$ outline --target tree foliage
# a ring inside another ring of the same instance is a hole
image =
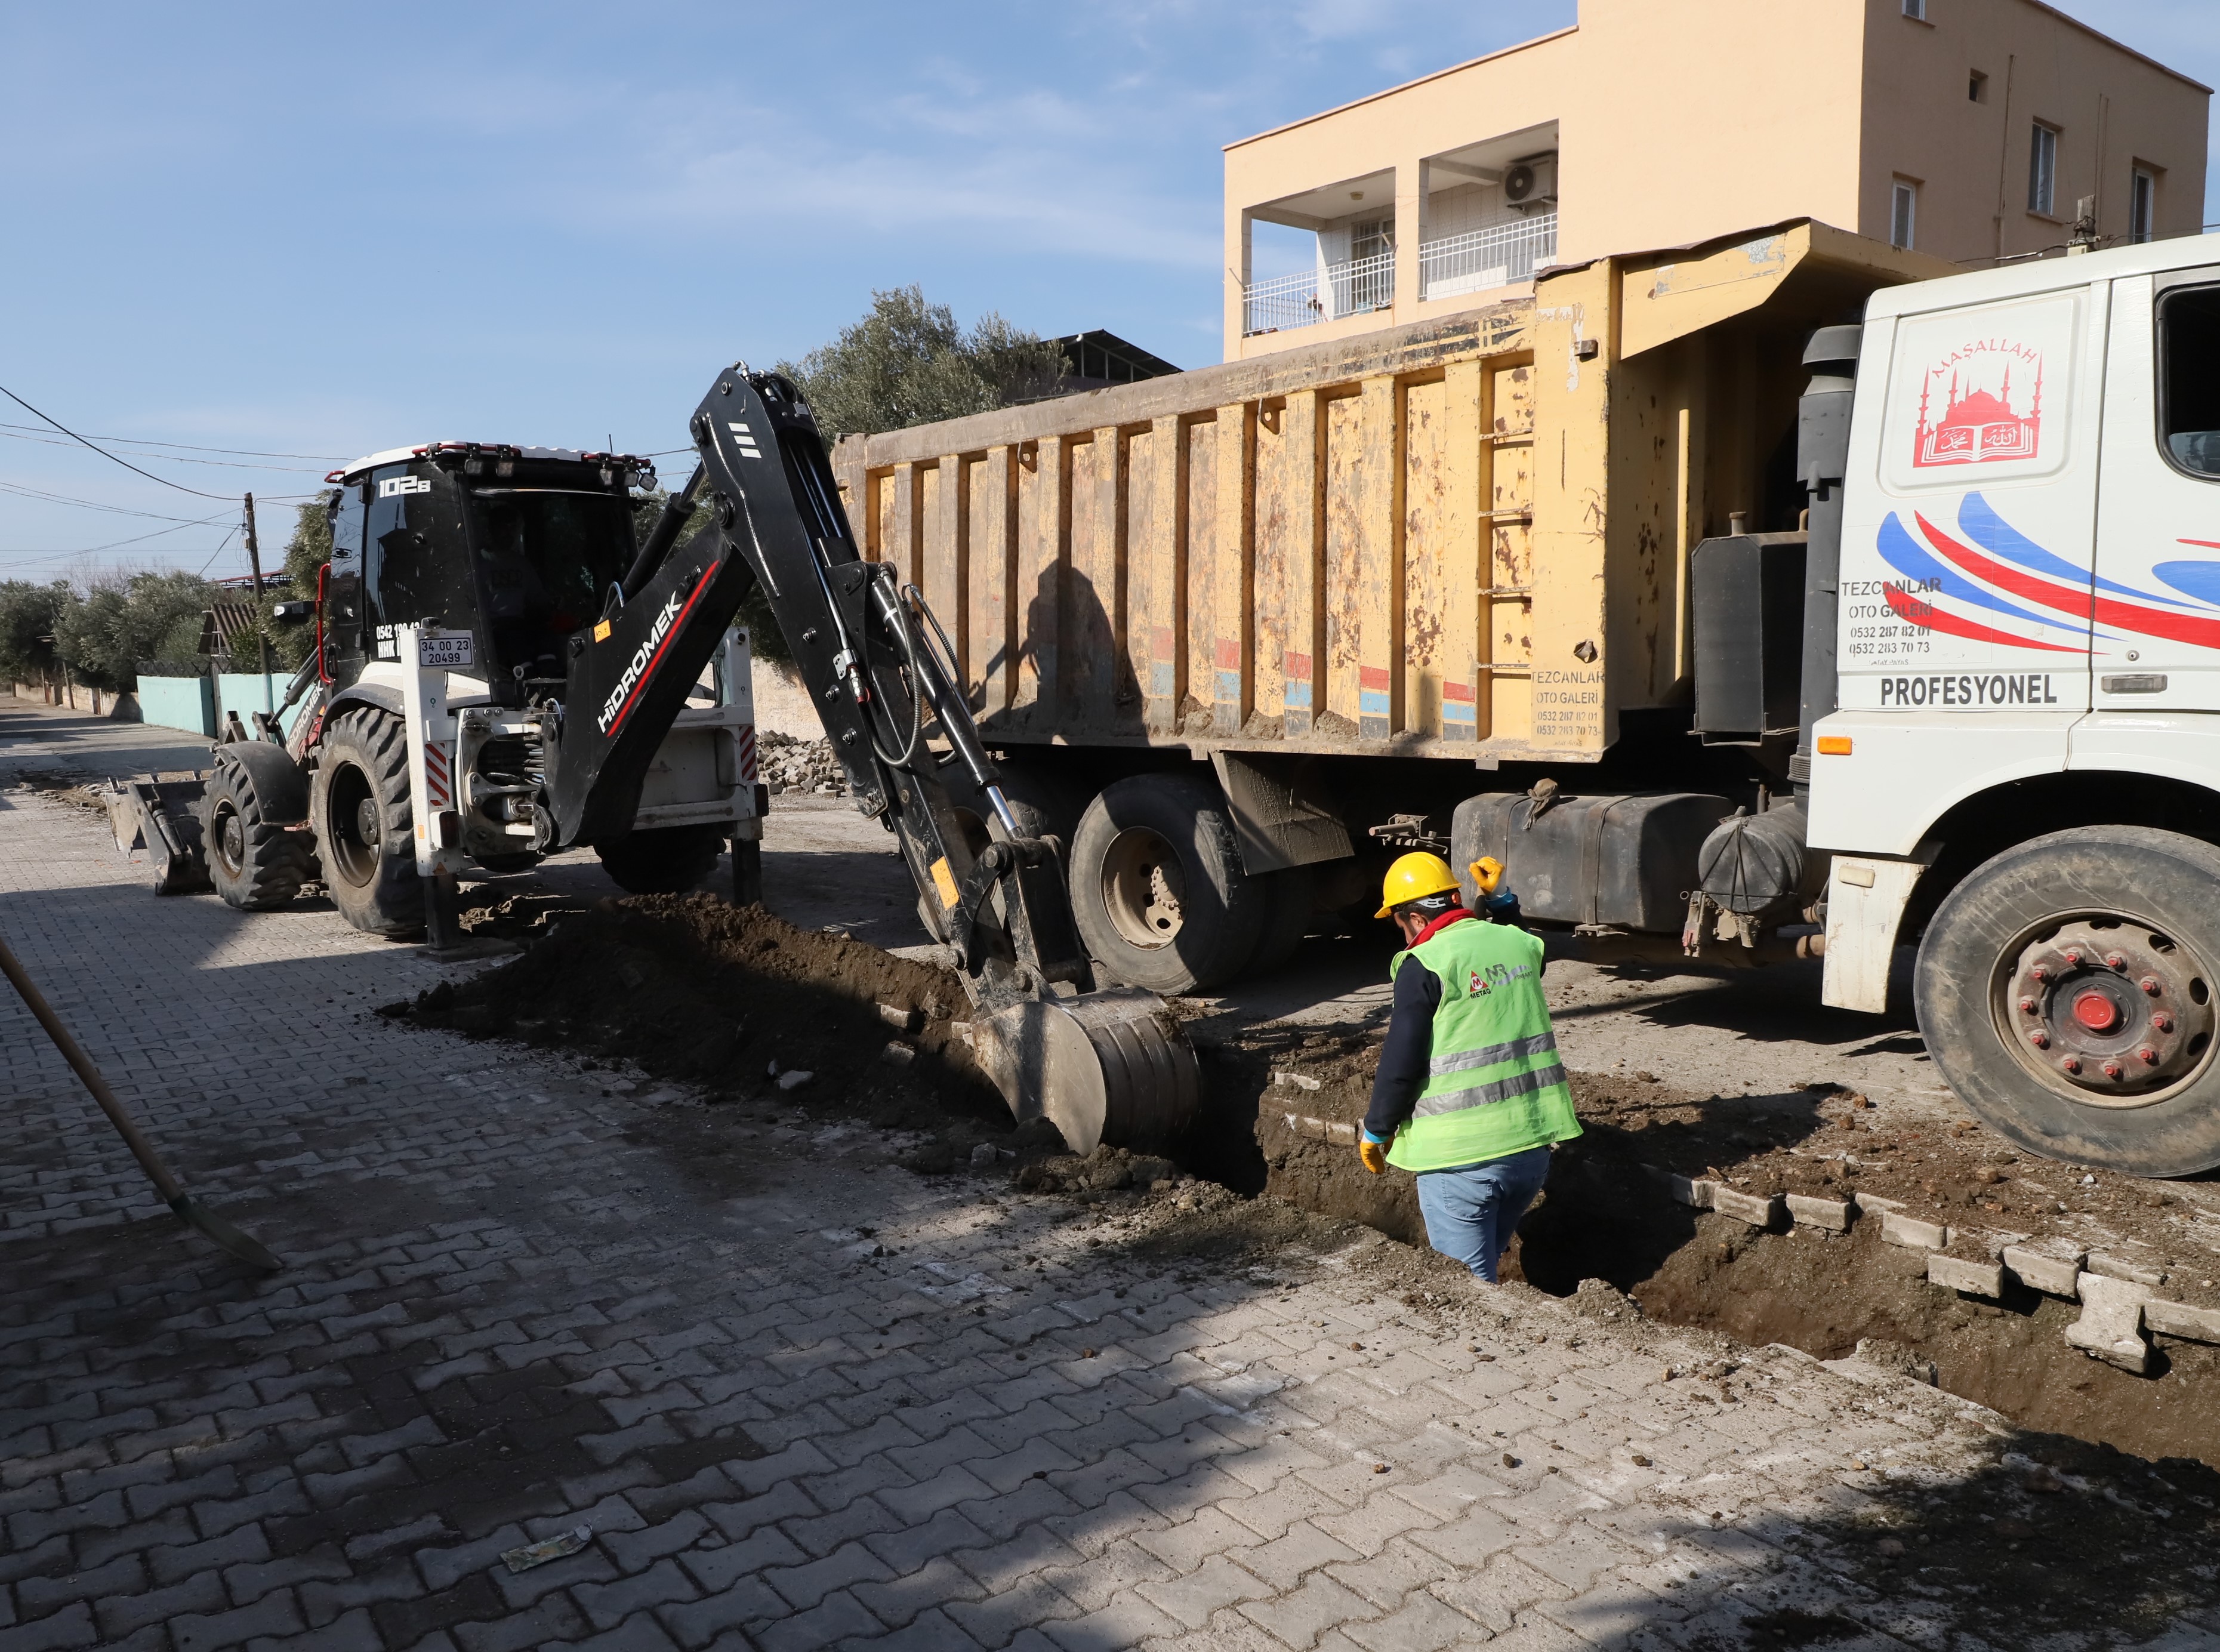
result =
[[[59,669],[53,638],[57,619],[75,599],[65,580],[43,584],[17,580],[0,582],[0,683],[43,683],[53,679]]]
[[[799,362],[781,362],[777,368],[803,390],[828,439],[839,433],[880,432],[970,415],[1054,393],[1068,369],[1059,346],[989,312],[968,330],[960,327],[949,307],[928,303],[918,285],[874,291],[871,310],[829,343],[807,353]]]
[[[82,595],[72,595],[53,620],[56,654],[77,681],[121,692],[135,686],[140,662],[189,663],[194,657],[191,645],[178,641],[188,634],[196,645],[201,614],[216,599],[217,588],[196,575],[181,572],[97,575]]]

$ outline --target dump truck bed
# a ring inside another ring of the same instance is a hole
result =
[[[1003,742],[1306,751],[1480,760],[1595,761],[1613,744],[1621,712],[1684,702],[1690,673],[1687,554],[1737,511],[1766,527],[1768,471],[1793,421],[1799,340],[1880,285],[1937,273],[1936,261],[1802,221],[1692,248],[1644,253],[1544,273],[1534,296],[1369,335],[838,444],[835,471],[865,554],[895,564],[953,623],[955,649],[985,732]]]

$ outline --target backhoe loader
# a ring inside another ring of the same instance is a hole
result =
[[[228,726],[201,777],[131,782],[112,806],[119,843],[151,851],[159,892],[210,888],[246,911],[284,906],[315,876],[351,925],[374,933],[455,944],[454,876],[469,860],[497,873],[574,846],[592,845],[616,882],[634,891],[693,888],[733,839],[735,899],[758,900],[761,821],[742,603],[759,584],[846,773],[856,807],[891,832],[920,893],[919,913],[973,999],[973,1047],[1020,1120],[1048,1116],[1075,1150],[1162,1142],[1184,1126],[1200,1100],[1198,1063],[1162,1000],[1135,989],[1098,990],[1072,920],[1059,842],[1007,797],[980,739],[943,633],[918,590],[857,551],[812,412],[789,380],[738,364],[720,375],[689,422],[699,464],[637,544],[633,507],[655,481],[651,462],[631,455],[446,441],[375,453],[331,473],[333,550],[313,601],[281,605],[280,620],[315,625],[315,645],[278,711]],[[950,781],[988,806],[982,814],[951,804]]]

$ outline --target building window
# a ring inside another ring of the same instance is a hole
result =
[[[2132,242],[2148,242],[2155,238],[2156,178],[2152,172],[2139,167],[2132,171],[2130,208],[2130,238]]]
[[[1981,71],[1973,71],[1969,72],[1968,87],[1968,100],[1976,103],[1986,103],[1988,76]]]
[[[2059,131],[2038,122],[2032,128],[2028,210],[2048,216],[2055,215],[2056,192],[2056,166]]]
[[[1912,183],[1899,180],[1894,184],[1893,192],[1891,229],[1891,244],[1897,248],[1910,249],[1915,246],[1918,195],[1918,186]]]
[[[1928,21],[1926,0],[1902,0],[1902,14],[1905,17],[1923,22]]]

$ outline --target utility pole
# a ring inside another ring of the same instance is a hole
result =
[[[251,491],[244,495],[245,524],[245,543],[250,562],[253,595],[256,601],[259,661],[266,710],[274,710],[273,694],[270,683],[270,658],[268,636],[263,627],[259,604],[263,591],[253,497]]]

